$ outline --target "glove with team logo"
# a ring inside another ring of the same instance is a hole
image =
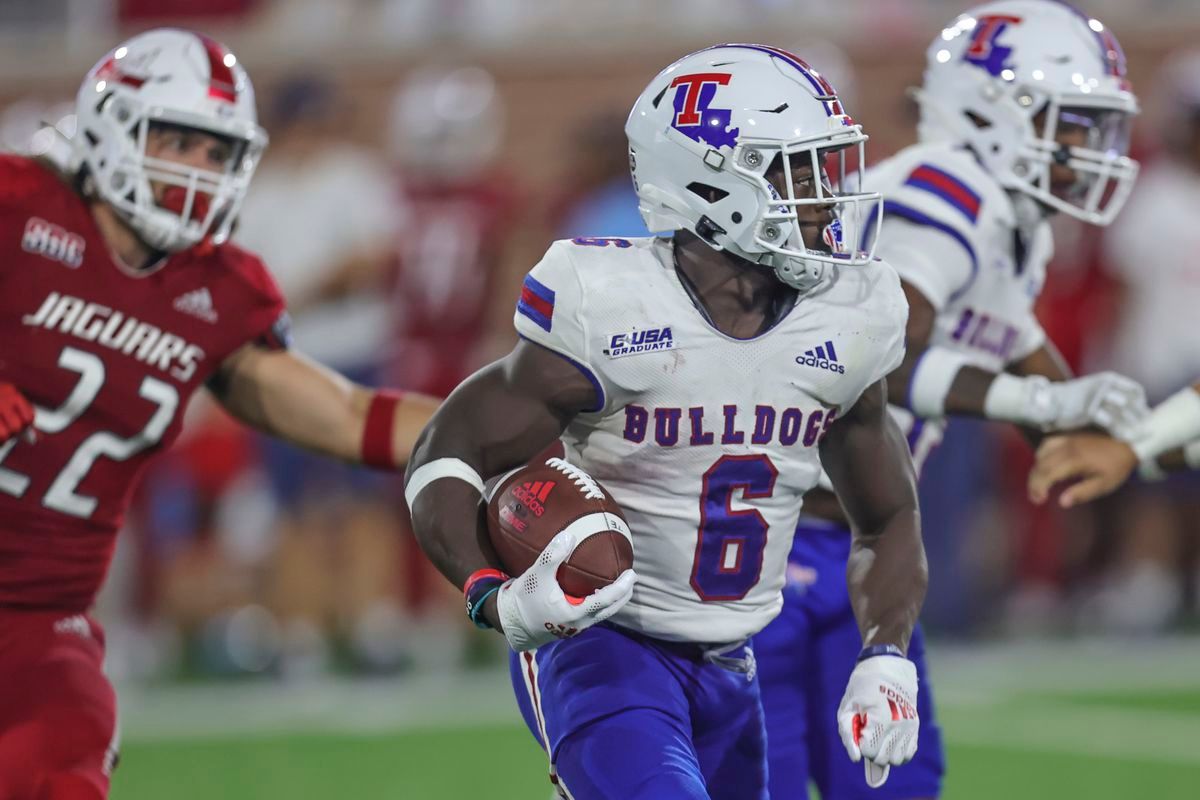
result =
[[[31,427],[34,421],[34,408],[21,392],[12,384],[0,382],[0,445],[19,434],[25,433],[28,438],[31,434]]]
[[[513,650],[520,652],[535,649],[556,639],[569,638],[618,612],[631,598],[637,576],[632,569],[626,570],[612,583],[581,599],[569,598],[563,591],[557,579],[558,569],[568,558],[582,539],[579,533],[566,529],[556,535],[546,547],[533,565],[521,575],[506,582],[497,593],[497,611],[504,634]]]
[[[900,655],[881,655],[864,659],[854,668],[838,711],[838,730],[844,745],[853,762],[863,760],[867,784],[876,789],[887,780],[891,766],[903,764],[912,759],[918,746],[919,718],[916,705],[917,679],[915,664]]]
[[[997,375],[988,391],[985,402],[985,415],[990,418],[1006,420],[1043,431],[1068,431],[1098,426],[1118,438],[1129,438],[1134,428],[1148,413],[1144,389],[1135,381],[1114,372],[1101,372],[1062,382],[1052,382],[1041,376],[1020,377],[1004,373]]]

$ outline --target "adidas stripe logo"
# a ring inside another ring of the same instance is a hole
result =
[[[795,359],[797,364],[831,371],[840,374],[845,374],[845,366],[839,362],[832,340],[827,340],[823,345],[807,350]]]
[[[557,483],[553,481],[538,481],[533,483],[528,482],[523,484],[523,488],[533,497],[535,497],[540,502],[545,502],[551,492]]]
[[[204,287],[179,296],[173,303],[173,309],[191,315],[210,323],[216,323],[219,318],[214,307],[211,295],[208,288]]]
[[[533,482],[526,482],[512,490],[515,498],[525,505],[538,517],[542,516],[545,508],[544,504],[556,485],[556,481],[535,481]]]

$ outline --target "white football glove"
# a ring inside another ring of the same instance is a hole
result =
[[[1133,429],[1149,412],[1143,387],[1125,376],[1111,372],[1101,372],[1062,382],[1051,382],[1043,376],[1020,377],[1002,373],[994,380],[985,400],[985,413],[989,418],[1006,420],[1044,431],[1066,431],[1098,426],[1118,438],[1127,439],[1132,433]]]
[[[598,590],[577,602],[568,599],[557,580],[558,569],[569,557],[584,537],[568,528],[556,535],[546,547],[533,565],[523,574],[506,582],[497,593],[497,611],[506,639],[513,650],[519,652],[535,649],[556,639],[569,638],[615,614],[631,598],[637,576],[632,569],[626,570],[611,584]]]
[[[893,655],[882,655],[868,658],[858,663],[851,675],[838,711],[838,731],[852,762],[864,761],[866,781],[871,788],[879,788],[887,779],[891,765],[905,764],[914,756],[918,743],[919,722],[916,701],[918,687],[915,665],[906,658]]]

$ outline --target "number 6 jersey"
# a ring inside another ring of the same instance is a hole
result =
[[[907,306],[895,271],[884,262],[838,269],[826,283],[800,298],[779,322],[757,337],[739,341],[715,329],[674,270],[670,239],[638,239],[580,239],[557,242],[525,279],[514,320],[520,335],[574,362],[596,386],[597,407],[577,416],[562,434],[569,458],[604,483],[625,512],[632,532],[638,584],[632,600],[614,619],[615,623],[661,639],[710,643],[738,641],[757,632],[778,612],[788,553],[804,493],[816,484],[820,470],[817,446],[839,414],[849,409],[865,389],[895,368],[902,358]]]
[[[282,347],[287,332],[283,300],[260,260],[232,246],[201,246],[171,255],[163,265],[137,275],[115,264],[83,198],[46,167],[25,158],[0,155],[0,381],[13,384],[36,406],[36,442],[17,437],[0,445],[0,606],[83,610],[90,605],[103,580],[129,499],[148,460],[177,437],[187,400],[229,354],[251,340]]]

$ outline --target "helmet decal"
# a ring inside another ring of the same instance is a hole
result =
[[[1082,20],[1092,32],[1096,39],[1099,47],[1102,66],[1106,74],[1119,78],[1126,78],[1127,74],[1126,58],[1121,46],[1111,31],[1098,20],[1090,16],[1066,0],[1052,0]],[[1127,81],[1124,81],[1126,90],[1130,88]]]
[[[840,219],[835,218],[826,226],[822,232],[822,241],[828,247],[832,253],[841,254],[846,252],[842,225]]]
[[[671,83],[669,88],[676,88],[673,104],[675,112],[672,127],[691,139],[708,144],[714,148],[735,147],[739,128],[730,128],[731,110],[710,107],[718,85],[728,85],[732,75],[725,73],[698,73],[678,76]]]
[[[777,47],[754,44],[722,44],[705,49],[742,48],[762,52],[787,64],[802,75],[811,86],[817,99],[821,101],[828,116],[837,116],[846,115],[835,90],[826,78],[804,60],[789,51]]]
[[[1014,67],[1009,58],[1013,49],[999,44],[997,40],[1009,26],[1021,23],[1023,18],[1011,15],[998,14],[978,16],[971,40],[964,54],[964,60],[982,68],[994,76],[1000,76],[1003,71]]]
[[[231,103],[236,103],[237,99],[238,85],[232,68],[237,59],[230,53],[217,41],[203,34],[196,34],[203,45],[209,62],[210,70],[209,96],[218,99]]]

